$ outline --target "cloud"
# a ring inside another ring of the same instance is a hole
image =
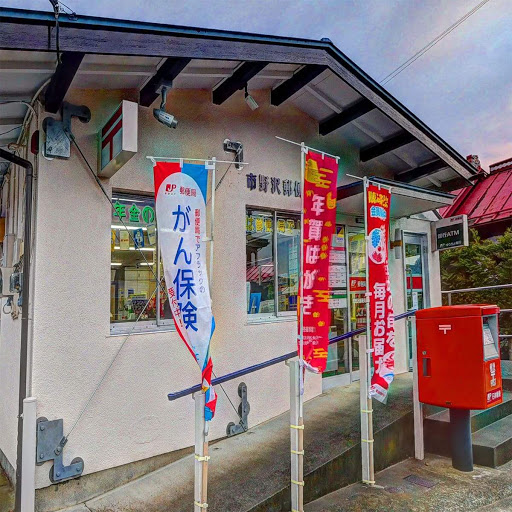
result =
[[[95,2],[83,0],[65,0],[79,14],[173,24],[316,39],[328,37],[344,52],[370,75],[377,79],[381,79],[478,4],[480,0],[363,0],[227,0],[174,2],[122,0]],[[512,139],[512,123],[499,121],[511,107],[509,85],[512,81],[512,67],[509,63],[512,49],[510,0],[491,0],[483,7],[387,85],[388,90],[463,154],[478,153],[484,165],[512,156],[508,142]],[[51,10],[48,0],[4,0],[3,5],[28,9]]]

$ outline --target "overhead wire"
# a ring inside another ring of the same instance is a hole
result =
[[[24,125],[18,125],[6,131],[0,133],[0,136],[2,136],[11,132],[17,130],[23,126]]]
[[[478,4],[465,14],[449,27],[419,50],[412,56],[378,82],[382,85],[385,85],[395,78],[428,51],[437,44],[470,17],[491,0],[483,0]]]

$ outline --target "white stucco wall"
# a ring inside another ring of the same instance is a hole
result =
[[[109,336],[110,264],[110,207],[74,150],[72,159],[63,161],[42,161],[39,172],[36,284],[33,390],[38,399],[38,414],[51,418],[64,418],[65,432],[70,428],[124,338]],[[69,439],[65,452],[67,461],[80,455],[85,461],[85,473],[93,472],[191,445],[193,441],[193,400],[189,397],[169,404],[166,394],[197,383],[199,374],[195,363],[184,345],[175,333],[164,332],[131,336],[101,389]],[[152,168],[146,154],[230,158],[222,152],[222,141],[227,137],[244,142],[244,157],[250,164],[246,171],[300,180],[300,150],[274,139],[278,134],[298,141],[317,132],[317,123],[292,108],[271,109],[262,107],[253,114],[242,101],[217,108],[211,105],[208,92],[179,91],[169,98],[169,108],[180,120],[179,128],[173,132],[154,121],[151,109],[140,109],[140,152],[104,187],[136,191],[153,192]],[[253,325],[247,322],[245,290],[245,204],[299,211],[300,199],[292,197],[275,196],[247,190],[245,172],[237,172],[233,165],[216,194],[216,210],[213,306],[217,327],[212,343],[214,370],[219,375],[292,351],[295,346],[295,321],[282,321]],[[288,375],[286,366],[281,364],[242,378],[248,386],[252,426],[288,409]],[[119,94],[93,92],[71,96],[70,101],[89,105],[94,115],[87,126],[74,121],[73,129],[79,143],[91,162],[96,163],[96,131],[123,97]],[[219,401],[216,416],[211,426],[211,438],[225,436],[226,425],[238,418],[218,386]],[[308,397],[321,392],[321,378],[310,376],[308,380]],[[232,400],[238,404],[237,380],[224,385]],[[37,469],[38,487],[48,485],[47,467]],[[217,175],[219,180],[227,166],[220,165]]]
[[[151,109],[139,108],[139,152],[110,181],[102,180],[105,189],[153,193],[152,167],[145,155],[233,158],[222,151],[222,142],[226,137],[244,142],[244,158],[250,165],[240,173],[232,165],[216,194],[213,307],[217,328],[211,343],[215,374],[221,375],[295,350],[296,321],[290,320],[250,324],[246,315],[245,261],[245,210],[247,205],[299,211],[300,199],[247,190],[245,173],[249,172],[299,181],[300,177],[300,149],[275,139],[275,134],[341,155],[340,172],[357,173],[358,154],[349,146],[334,146],[333,137],[318,138],[318,123],[291,106],[269,107],[267,91],[253,93],[261,108],[253,112],[244,104],[242,91],[221,106],[211,105],[210,91],[178,91],[170,93],[167,109],[179,118],[178,130],[171,130],[154,121]],[[64,419],[65,434],[69,430],[125,337],[110,336],[110,207],[74,148],[70,160],[40,160],[38,179],[33,369],[33,394],[38,400],[38,416]],[[84,458],[86,474],[181,448],[193,444],[193,399],[188,397],[169,403],[166,394],[198,383],[199,370],[186,348],[174,331],[131,335],[95,398],[70,437],[65,450],[65,464],[75,457]],[[224,384],[226,392],[238,405],[237,384],[243,380],[247,385],[251,407],[250,426],[288,410],[288,371],[284,363]],[[73,120],[73,132],[91,164],[96,166],[96,133],[122,99],[131,99],[127,92],[73,90],[67,100],[91,107],[92,119],[87,125]],[[225,435],[226,424],[239,421],[219,386],[217,414],[211,425],[211,440]],[[404,336],[397,340],[397,371],[406,371]],[[307,398],[321,393],[321,378],[307,375]],[[49,486],[47,465],[37,468],[37,487]],[[217,180],[221,179],[227,166],[218,165]],[[400,272],[397,262],[391,264],[392,276]],[[436,288],[436,272],[431,272],[431,281]]]

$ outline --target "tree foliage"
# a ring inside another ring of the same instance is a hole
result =
[[[482,239],[475,230],[471,230],[470,243],[468,247],[459,248],[442,251],[440,257],[442,290],[450,290],[507,284],[512,284],[512,229],[508,228],[502,236],[486,239]],[[484,303],[496,304],[503,309],[512,309],[512,288],[506,289],[490,290],[452,294],[452,304]],[[500,317],[500,334],[512,334],[512,313],[502,313]],[[509,358],[509,339],[502,339],[502,359]],[[447,297],[444,293],[443,298],[443,303],[447,305]]]

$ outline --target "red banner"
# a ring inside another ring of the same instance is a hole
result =
[[[337,180],[338,167],[336,159],[328,156],[323,156],[309,151],[306,156],[304,189],[303,194],[304,208],[303,273],[303,297],[302,301],[303,317],[304,359],[306,366],[311,370],[317,373],[323,372],[326,367],[331,313],[329,309],[329,252],[332,236],[335,232],[336,210]]]
[[[386,401],[389,386],[394,377],[394,318],[388,264],[389,216],[391,197],[390,191],[370,182],[367,187],[367,224],[366,228],[369,241],[367,245],[368,255],[368,267],[370,302],[370,322],[373,353],[374,372],[371,381],[369,395],[382,402]]]

